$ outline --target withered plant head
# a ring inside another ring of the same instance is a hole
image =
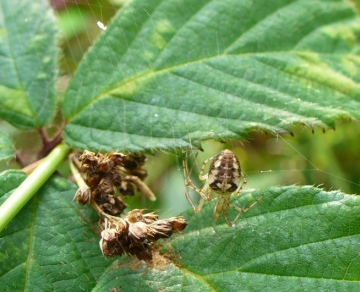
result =
[[[101,234],[100,247],[104,255],[109,256],[121,255],[123,254],[134,255],[139,259],[148,261],[152,259],[152,243],[162,238],[168,238],[174,233],[181,232],[187,225],[186,221],[180,217],[174,217],[167,219],[159,220],[155,213],[143,213],[144,210],[135,209],[127,213],[124,218],[118,217],[123,213],[127,206],[123,201],[123,197],[133,195],[137,189],[151,200],[156,200],[155,196],[143,180],[147,175],[147,171],[143,168],[146,158],[143,154],[124,154],[119,152],[103,153],[96,154],[92,152],[85,150],[80,156],[77,161],[78,168],[82,171],[82,176],[86,183],[87,187],[81,187],[77,192],[75,196],[78,202],[83,205],[90,203],[100,216],[99,224],[101,229]]]
[[[180,232],[186,227],[187,223],[182,217],[173,217],[168,219],[158,220],[158,216],[156,214],[152,213],[143,214],[143,210],[136,209],[131,211],[123,218],[111,218],[101,219],[99,223],[102,230],[101,234],[100,247],[104,255],[108,256],[121,255],[124,253],[131,255],[135,255],[138,259],[148,261],[152,259],[152,243],[162,238],[168,238],[174,233]]]
[[[127,206],[123,201],[123,197],[135,195],[136,188],[150,199],[155,201],[156,197],[143,181],[147,175],[147,171],[143,168],[146,158],[144,154],[126,154],[119,152],[113,152],[104,154],[100,153],[96,154],[93,152],[86,150],[78,157],[78,164],[86,183],[89,188],[86,193],[80,191],[75,195],[80,204],[85,204],[90,201],[93,204],[97,204],[102,211],[110,215],[117,216],[121,214]],[[88,193],[90,191],[90,197]]]

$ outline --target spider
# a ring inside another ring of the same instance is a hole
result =
[[[263,195],[261,196],[248,207],[246,208],[240,208],[230,203],[231,195],[239,196],[243,187],[247,182],[242,171],[239,159],[237,157],[232,151],[226,149],[218,154],[206,159],[202,164],[198,179],[205,182],[204,186],[200,189],[192,182],[191,178],[192,166],[189,171],[188,164],[188,152],[187,150],[183,162],[186,191],[186,197],[193,209],[195,213],[199,213],[201,210],[205,201],[210,201],[212,198],[212,193],[214,192],[218,195],[216,204],[214,210],[214,221],[217,221],[222,213],[228,225],[232,227],[242,214],[245,213],[254,206],[262,199]],[[189,193],[189,189],[195,190],[201,197],[198,205],[196,207],[191,199]],[[229,219],[228,214],[228,209],[230,206],[240,212],[231,223]],[[210,160],[210,165],[208,173],[204,174],[205,167]]]

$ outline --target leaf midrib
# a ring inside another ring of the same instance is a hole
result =
[[[102,99],[112,95],[114,92],[118,93],[123,88],[127,88],[128,84],[141,82],[143,80],[150,78],[154,78],[155,75],[166,73],[178,68],[204,62],[209,60],[213,60],[220,57],[227,56],[233,56],[235,55],[218,55],[198,60],[184,64],[178,64],[174,66],[165,68],[157,71],[151,70],[144,72],[143,73],[121,81],[119,84],[115,84],[112,88],[102,93],[95,98],[91,100],[81,108],[72,116],[67,119],[69,124],[73,118],[79,115],[91,105]],[[340,88],[335,89],[331,87],[327,84],[322,83],[317,80],[313,80],[312,82],[316,83],[329,88],[350,97],[340,90]],[[254,54],[247,53],[243,55],[260,56],[272,54],[278,54],[282,52],[272,52],[270,53],[252,53]],[[291,74],[299,78],[306,80],[303,76],[299,75]],[[294,55],[302,52],[300,51],[294,51]],[[291,75],[290,72],[281,70],[285,73]],[[262,84],[254,83],[253,84],[260,85]],[[286,51],[287,54],[292,52]],[[223,72],[224,74],[228,74],[227,72]],[[245,80],[246,82],[250,82],[249,80]],[[280,92],[284,95],[286,93]],[[277,107],[276,110],[280,110]],[[264,65],[269,65],[268,63]],[[237,56],[241,55],[236,55]]]

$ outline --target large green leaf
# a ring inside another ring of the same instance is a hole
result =
[[[256,129],[273,132],[289,132],[294,124],[302,124],[311,127],[318,126],[324,129],[334,126],[337,119],[360,119],[359,63],[359,49],[360,19],[351,3],[345,0],[325,0],[321,1],[305,0],[250,1],[246,0],[133,0],[117,16],[84,59],[71,82],[65,97],[64,110],[68,124],[65,130],[65,140],[74,147],[108,150],[116,149],[133,150],[144,150],[156,148],[168,149],[187,146],[190,142],[197,145],[202,139],[243,138],[250,131]]]
[[[184,214],[190,225],[181,234],[161,242],[152,263],[146,263],[126,256],[106,260],[98,247],[99,238],[94,227],[98,217],[90,207],[71,204],[75,189],[73,185],[61,178],[54,178],[44,186],[0,236],[0,287],[2,291],[26,290],[31,291],[65,291],[82,289],[88,291],[109,291],[110,287],[121,291],[226,291],[276,291],[283,291],[300,287],[302,291],[316,290],[323,291],[355,291],[360,284],[360,199],[356,196],[346,195],[340,192],[326,192],[318,188],[289,186],[265,189],[246,193],[232,202],[239,206],[247,206],[260,195],[264,195],[263,199],[239,219],[234,227],[228,227],[224,220],[213,221],[214,201],[206,204],[199,215],[190,210]],[[18,171],[8,171],[0,175],[2,202],[25,178],[25,174]],[[236,215],[233,209],[229,211],[232,218]]]
[[[18,1],[0,1],[0,117],[19,128],[25,129],[41,127],[52,118],[55,111],[55,91],[57,54],[56,41],[57,36],[52,13],[48,6],[48,1],[43,0],[37,1],[20,0]]]
[[[215,202],[207,204],[201,214],[186,213],[185,216],[191,223],[180,236],[174,237],[163,245],[161,254],[156,257],[153,265],[140,264],[134,259],[124,258],[110,266],[100,279],[94,291],[105,291],[111,288],[120,288],[124,291],[294,291],[357,291],[360,286],[360,201],[358,197],[336,192],[326,192],[318,188],[289,186],[256,191],[234,201],[237,206],[249,205],[251,201],[263,194],[264,198],[238,221],[234,227],[229,227],[223,220],[218,223],[212,222],[212,210]]]

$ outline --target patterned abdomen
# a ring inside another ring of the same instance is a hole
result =
[[[239,161],[235,154],[229,150],[224,150],[214,157],[210,166],[208,174],[208,179],[209,187],[215,192],[224,194],[233,192],[239,187],[241,175],[241,166]]]

